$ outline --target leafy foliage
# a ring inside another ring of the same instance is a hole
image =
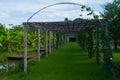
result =
[[[12,28],[8,29],[7,27],[6,29],[6,26],[2,24],[0,24],[0,51],[4,51],[11,52],[15,51],[15,52],[20,50],[23,49],[23,27],[22,29],[21,25],[15,25],[17,26],[12,25]],[[34,48],[34,50],[37,46],[37,30],[34,28],[32,28],[28,27],[27,30],[27,42],[28,46]],[[43,47],[45,46],[45,35],[42,31],[40,37],[40,39],[41,43],[40,41],[40,46]],[[53,37],[53,33],[50,33],[50,39],[53,40],[54,36]]]
[[[105,17],[108,21],[108,25],[110,34],[114,44],[114,49],[117,50],[117,47],[119,43],[118,40],[120,40],[120,24],[119,26],[120,20],[120,5],[119,7],[120,3],[120,0],[115,0],[111,3],[106,3],[108,4],[104,5],[104,13],[102,15],[104,19]]]

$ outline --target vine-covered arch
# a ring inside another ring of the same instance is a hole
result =
[[[103,19],[99,20],[98,18],[89,20],[87,19],[82,19],[78,21],[70,21],[54,22],[29,22],[32,17],[41,11],[47,8],[55,5],[68,4],[81,6],[82,8],[86,8],[88,11],[91,10],[90,8],[84,5],[76,3],[68,2],[65,2],[61,3],[57,3],[44,7],[36,12],[31,16],[28,18],[27,22],[24,22],[23,24],[24,28],[23,26],[24,34],[24,72],[27,72],[27,35],[26,37],[27,30],[27,26],[32,27],[33,27],[37,28],[38,32],[38,43],[37,58],[39,62],[40,60],[40,29],[42,29],[46,30],[46,54],[45,54],[47,58],[48,54],[48,49],[49,51],[48,46],[49,46],[48,43],[49,38],[48,35],[50,31],[51,31],[56,34],[69,34],[78,33],[85,29],[89,27],[91,27],[91,26],[96,28],[96,60],[99,65],[99,43],[98,34],[99,36],[98,31],[99,30],[98,27],[99,29],[98,25],[104,26],[102,27],[103,29],[102,28],[103,32],[103,36],[104,36],[106,37],[103,37],[107,39],[103,40],[103,45],[105,50],[104,53],[105,54],[104,57],[104,61],[106,65],[109,64],[110,60],[109,58],[111,58],[111,55],[109,54],[110,52],[109,47],[110,49],[110,44],[107,42],[109,42],[108,35],[108,29],[107,25],[101,25],[101,22],[105,22],[105,20]],[[95,16],[95,14],[92,10],[91,13],[92,11],[91,15]],[[59,36],[58,38],[60,38]],[[61,38],[60,40],[62,40]]]

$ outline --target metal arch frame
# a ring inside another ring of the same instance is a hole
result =
[[[28,23],[32,18],[33,17],[38,13],[47,8],[57,5],[67,4],[74,5],[83,6],[88,7],[82,4],[70,2],[62,2],[58,3],[52,4],[42,8],[36,12],[31,15],[27,20]]]

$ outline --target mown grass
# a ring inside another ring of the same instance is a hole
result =
[[[87,55],[87,53],[80,49],[76,43],[69,43],[60,49],[53,52],[52,53],[48,58],[42,58],[40,63],[33,60],[28,63],[28,71],[27,73],[21,72],[12,72],[8,73],[8,78],[5,80],[116,80],[112,74],[110,73],[105,73],[104,69],[103,69],[102,65],[96,65],[94,57],[93,59],[89,59]]]
[[[7,58],[7,57],[13,55],[13,56],[16,55],[23,55],[23,49],[21,49],[17,51],[7,52],[4,51],[0,52],[0,61],[3,62],[8,59]],[[35,52],[35,48],[28,48],[28,55],[34,54]]]
[[[8,55],[11,55],[11,53],[7,52],[0,52],[0,61],[4,61]]]
[[[120,64],[120,52],[114,52],[113,55],[113,61],[119,64]]]

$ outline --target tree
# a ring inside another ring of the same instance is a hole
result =
[[[23,37],[22,28],[20,25],[15,25],[17,26],[14,26],[10,29],[9,30],[11,38],[10,43],[11,41],[11,46],[12,50],[16,50],[15,51],[20,49],[24,47],[22,47],[23,45],[23,39],[22,35]]]
[[[102,14],[103,18],[109,19],[108,20],[109,31],[110,33],[112,41],[113,39],[114,45],[114,49],[117,50],[119,42],[118,44],[118,40],[120,39],[120,24],[119,26],[120,20],[120,5],[119,7],[120,3],[120,0],[115,0],[111,3],[106,3],[108,4],[104,5],[104,13]]]
[[[0,24],[0,49],[2,49],[3,50],[4,48],[4,44],[5,40],[4,42],[5,38],[5,33],[6,27],[2,24]]]
[[[17,26],[12,25],[13,27],[9,29],[8,28],[7,29],[5,25],[1,24],[0,25],[0,50],[5,51],[12,52],[10,51],[17,50],[19,46],[19,49],[21,47],[23,42],[22,41],[22,27],[17,25]]]

